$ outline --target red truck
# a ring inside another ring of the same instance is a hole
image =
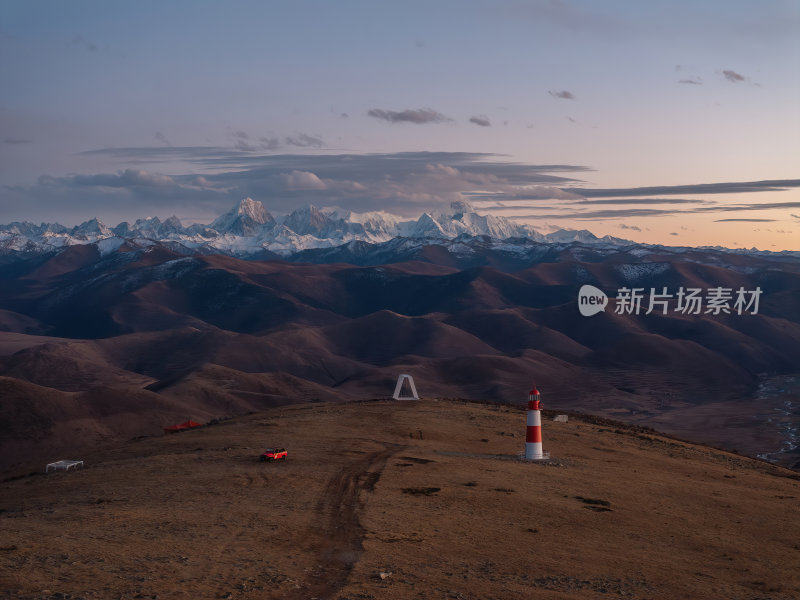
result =
[[[265,452],[260,455],[260,459],[262,462],[282,460],[286,461],[287,457],[287,450],[284,448],[267,448]]]

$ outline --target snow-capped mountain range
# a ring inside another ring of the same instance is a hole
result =
[[[273,217],[260,201],[247,198],[208,225],[183,226],[178,218],[174,216],[162,221],[157,217],[150,217],[109,227],[96,218],[71,228],[59,224],[18,222],[0,226],[0,251],[43,253],[74,245],[96,243],[102,252],[114,251],[127,241],[143,246],[155,243],[179,244],[189,250],[203,253],[218,252],[240,257],[247,257],[268,251],[285,257],[303,250],[337,247],[352,242],[384,243],[397,238],[452,240],[461,236],[487,236],[496,240],[519,238],[541,242],[567,243],[574,242],[615,246],[633,244],[629,241],[607,236],[600,239],[587,231],[561,230],[545,235],[530,226],[492,215],[479,215],[467,202],[454,202],[449,211],[423,213],[417,220],[409,220],[383,211],[359,213],[334,208],[322,210],[310,204],[285,216]]]
[[[561,229],[544,235],[533,227],[498,216],[478,214],[467,202],[454,202],[448,211],[423,213],[419,218],[410,220],[383,211],[356,213],[338,208],[318,208],[310,204],[284,216],[273,217],[260,201],[247,198],[209,224],[184,225],[174,216],[162,221],[157,217],[150,217],[109,227],[96,218],[71,228],[59,224],[16,222],[0,226],[0,255],[13,255],[20,258],[51,253],[76,245],[95,245],[103,256],[116,251],[124,245],[133,249],[161,245],[179,254],[224,254],[244,259],[277,258],[317,261],[328,260],[373,262],[381,257],[410,255],[427,245],[445,246],[453,254],[475,254],[486,250],[515,254],[529,258],[566,248],[579,259],[587,251],[607,255],[624,251],[645,261],[652,253],[695,254],[697,250],[708,250],[715,256],[710,264],[728,263],[724,255],[737,254],[755,255],[782,260],[798,260],[800,252],[786,251],[777,253],[744,249],[672,247],[643,244],[610,236],[598,237],[586,230]],[[697,262],[708,262],[710,254],[705,252]]]

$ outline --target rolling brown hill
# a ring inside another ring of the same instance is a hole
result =
[[[541,464],[519,461],[524,442],[525,413],[518,408],[462,402],[425,400],[306,404],[276,408],[179,434],[142,439],[84,455],[85,469],[66,473],[32,475],[0,483],[0,597],[30,600],[132,598],[335,599],[487,598],[573,600],[618,597],[646,600],[672,600],[676,598],[792,600],[800,595],[800,474],[767,463],[665,437],[650,431],[603,419],[571,417],[567,424],[544,419],[542,436],[551,461]],[[259,463],[258,454],[272,444],[289,448],[287,463]]]
[[[106,255],[82,247],[28,263],[0,266],[0,375],[20,384],[0,399],[16,411],[42,413],[33,394],[18,392],[29,384],[63,392],[93,394],[101,404],[139,407],[141,430],[105,425],[92,443],[113,443],[181,420],[223,417],[300,400],[351,400],[390,395],[398,373],[413,373],[423,395],[483,399],[521,404],[532,381],[544,390],[548,401],[566,410],[581,410],[641,424],[653,424],[686,438],[711,442],[752,454],[776,451],[787,440],[785,426],[797,427],[800,415],[783,413],[786,398],[756,396],[765,377],[800,372],[800,273],[756,258],[733,256],[737,264],[729,268],[665,255],[661,261],[636,263],[637,257],[623,252],[604,257],[589,252],[583,262],[568,253],[515,271],[483,265],[465,268],[432,247],[415,261],[374,266],[247,261],[224,256],[186,256],[159,245],[141,249],[123,247]],[[587,282],[613,294],[623,286],[675,288],[681,286],[763,288],[758,315],[616,314],[613,308],[587,319],[577,312],[577,289]],[[15,430],[13,444],[48,436],[48,450],[2,455],[0,469],[22,472],[84,441],[34,417],[31,432]],[[55,395],[63,404],[71,396]],[[759,419],[748,423],[748,411]]]

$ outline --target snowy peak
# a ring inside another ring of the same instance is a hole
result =
[[[177,216],[173,215],[167,219],[163,222],[161,227],[162,231],[173,232],[179,232],[183,229],[183,225]]]
[[[247,196],[239,204],[215,220],[209,227],[220,233],[244,236],[252,236],[260,232],[265,225],[274,223],[274,219],[261,202],[253,200]]]
[[[178,234],[182,233],[184,229],[180,221],[175,215],[162,222],[158,217],[150,217],[143,219],[137,219],[132,228],[126,223],[121,224],[112,230],[119,236],[122,228],[126,227],[128,231],[127,236],[135,235],[149,239],[161,239],[169,237],[172,234]]]
[[[323,214],[328,218],[330,227],[346,233],[361,241],[382,242],[402,234],[401,227],[405,222],[401,217],[381,211],[357,213],[340,209],[322,209]]]
[[[12,232],[18,235],[27,236],[35,236],[50,233],[62,234],[67,233],[69,229],[57,223],[42,223],[39,225],[26,221],[22,222],[13,222],[5,226],[0,226],[0,230]]]
[[[111,229],[104,224],[96,217],[73,228],[70,232],[73,237],[87,239],[91,237],[95,238],[100,237],[108,237],[114,235]]]
[[[242,217],[246,217],[258,224],[265,224],[274,220],[272,216],[268,212],[260,201],[255,201],[249,197],[245,197],[240,203],[236,209],[238,215]]]
[[[530,238],[539,241],[543,239],[542,235],[530,226],[518,224],[508,219],[492,215],[479,215],[467,201],[456,201],[451,204],[451,212],[437,213],[424,213],[413,228],[413,236],[454,238],[461,235],[478,236],[487,236],[498,239],[506,239],[514,237]]]
[[[408,233],[408,237],[448,237],[444,228],[438,219],[425,211],[419,218],[409,229]]]
[[[598,238],[593,234],[587,230],[576,230],[562,229],[546,235],[545,237],[549,242],[566,243],[575,242],[590,243],[598,241]]]
[[[328,217],[313,205],[308,205],[293,212],[283,221],[283,225],[292,231],[299,235],[313,235],[317,236],[324,233],[330,224]]]

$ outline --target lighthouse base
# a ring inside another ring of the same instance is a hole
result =
[[[542,442],[527,442],[525,447],[524,460],[546,460],[550,458],[549,452],[544,452],[542,449]]]
[[[540,457],[532,457],[530,458],[523,455],[517,455],[520,460],[527,462],[549,462],[551,459],[549,452],[543,452]]]

